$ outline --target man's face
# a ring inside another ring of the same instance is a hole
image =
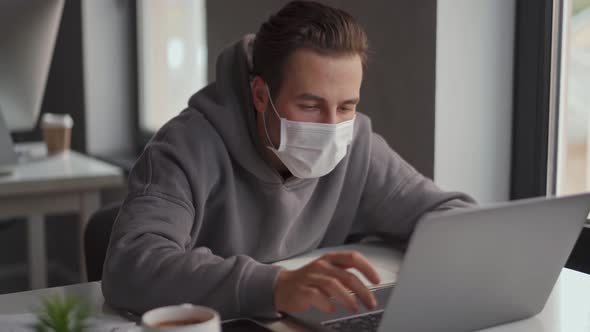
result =
[[[363,71],[361,59],[358,55],[345,55],[341,56],[323,55],[309,49],[299,49],[291,55],[285,65],[282,84],[279,92],[274,101],[277,110],[281,117],[294,121],[334,124],[353,119],[356,111],[356,106],[359,101]],[[266,90],[266,85],[261,78],[257,78],[253,85],[253,94],[255,106],[260,115],[265,117],[269,133],[274,146],[278,148],[280,133],[280,121],[272,109]]]
[[[292,121],[313,122],[334,124],[349,120],[353,118],[359,98],[363,71],[360,56],[336,56],[322,55],[310,49],[300,49],[289,58],[285,65],[282,85],[275,101],[275,105],[280,115]]]

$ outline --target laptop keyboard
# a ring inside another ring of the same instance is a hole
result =
[[[344,332],[377,332],[383,313],[382,311],[371,313],[366,315],[353,317],[335,321],[324,323],[323,325],[335,331]]]

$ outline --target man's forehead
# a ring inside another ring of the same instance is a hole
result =
[[[359,67],[357,68],[362,74],[362,60],[360,56],[355,54],[342,54],[322,53],[310,48],[300,48],[292,53],[287,59],[285,63],[285,69],[296,72],[307,69],[304,65],[327,69],[337,67]]]
[[[357,56],[337,56],[321,54],[310,50],[298,50],[288,60],[285,66],[282,79],[282,86],[290,90],[291,94],[304,97],[317,96],[325,98],[325,94],[334,96],[338,94],[338,98],[353,99],[358,98],[363,73],[361,57]]]

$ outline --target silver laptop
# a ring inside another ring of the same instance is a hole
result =
[[[313,309],[293,319],[317,330],[356,331],[410,331],[414,332],[431,331],[472,331],[531,317],[542,310],[587,218],[590,207],[590,193],[557,198],[539,198],[509,202],[489,207],[450,211],[435,217],[425,218],[418,223],[411,240],[395,286],[376,290],[375,295],[383,307],[373,312],[365,312],[352,316],[346,316],[344,309],[340,308],[339,314],[329,316]]]

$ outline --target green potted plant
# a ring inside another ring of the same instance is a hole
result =
[[[69,296],[63,296],[56,295],[42,299],[42,306],[36,311],[37,321],[32,327],[35,332],[83,332],[87,331],[89,326],[87,321],[91,314],[90,308],[88,304],[77,297]]]

